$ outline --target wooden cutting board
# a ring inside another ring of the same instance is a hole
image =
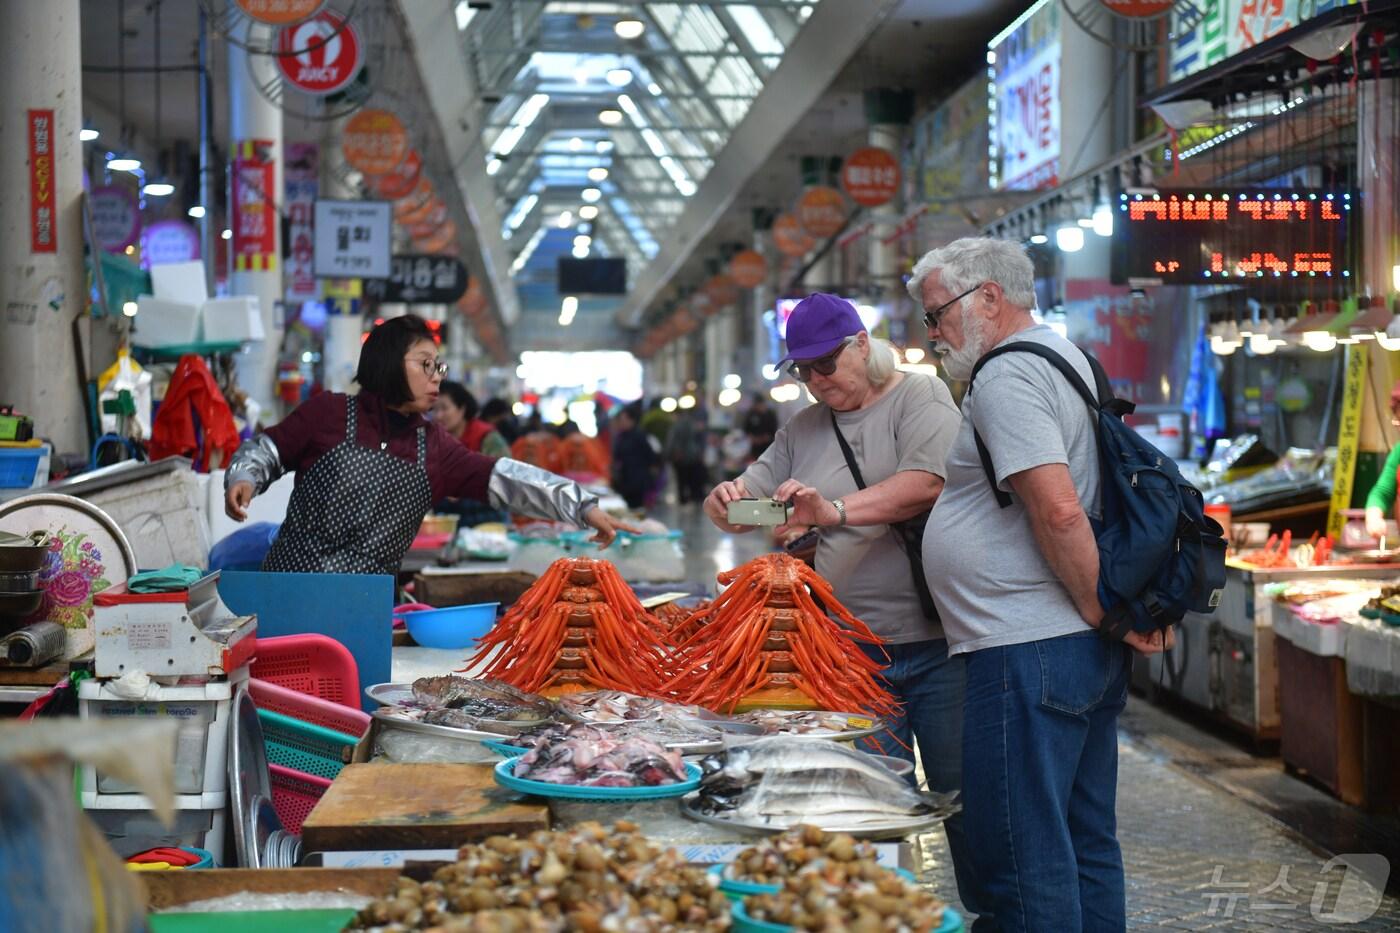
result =
[[[530,801],[495,783],[491,765],[442,763],[372,763],[346,765],[302,825],[304,851],[365,850],[404,848],[450,848],[492,835],[531,832],[550,828],[547,805]]]

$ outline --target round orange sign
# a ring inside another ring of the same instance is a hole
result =
[[[381,175],[391,172],[403,161],[408,151],[408,137],[404,126],[394,114],[381,109],[367,109],[359,112],[348,121],[343,131],[342,148],[347,163],[366,174]]]
[[[840,230],[846,219],[846,205],[841,193],[832,187],[818,186],[807,190],[799,199],[796,212],[798,220],[804,230],[813,237],[820,238],[830,237]]]
[[[1100,0],[1101,5],[1121,18],[1142,20],[1158,18],[1170,12],[1176,0]]]
[[[421,158],[416,150],[410,150],[401,162],[387,174],[367,176],[367,182],[374,195],[383,200],[396,200],[407,196],[412,193],[418,182],[422,166]]]
[[[703,286],[703,290],[713,301],[711,314],[738,302],[740,295],[739,288],[731,277],[723,274],[712,276]]]
[[[459,309],[469,318],[475,318],[487,310],[488,298],[482,290],[479,278],[474,275],[469,277],[467,289],[458,303]]]
[[[424,223],[440,211],[445,215],[445,205],[435,196],[426,201],[417,208],[409,212],[399,220],[402,226],[411,231],[419,225]]]
[[[842,189],[858,204],[869,207],[879,206],[888,203],[897,193],[901,175],[899,165],[893,154],[883,148],[869,147],[857,150],[844,161],[841,173]]]
[[[767,263],[764,257],[754,250],[744,250],[734,255],[731,259],[728,267],[730,276],[739,287],[746,288],[755,288],[763,283],[767,275]]]
[[[425,177],[420,177],[419,182],[411,194],[393,202],[393,217],[396,222],[403,224],[414,222],[410,219],[432,201],[435,195],[434,189],[430,181]]]
[[[438,254],[446,252],[455,252],[457,229],[454,221],[448,220],[439,227],[428,237],[414,239],[414,245],[425,253],[432,254]]]
[[[816,246],[813,238],[807,233],[794,215],[787,213],[779,215],[774,221],[771,230],[775,245],[780,252],[790,256],[802,256]]]
[[[236,6],[248,17],[260,23],[275,26],[286,26],[295,24],[311,18],[325,5],[326,0],[235,0]]]

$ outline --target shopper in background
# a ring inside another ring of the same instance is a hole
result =
[[[607,483],[610,476],[610,457],[607,451],[596,438],[591,438],[584,434],[575,422],[567,419],[558,431],[560,439],[558,451],[559,473],[584,484]]]
[[[1126,644],[1107,640],[1094,631],[1104,612],[1097,599],[1098,550],[1090,519],[1099,515],[1099,464],[1094,422],[1081,396],[1047,360],[1015,352],[989,360],[962,404],[964,420],[947,461],[947,484],[932,513],[924,541],[924,564],[954,655],[967,658],[963,761],[963,815],[979,886],[968,906],[1000,930],[1124,930],[1125,894],[1121,854],[1116,837],[1117,720],[1125,701],[1132,652]],[[950,379],[966,381],[985,352],[1012,340],[1035,341],[1060,353],[1090,386],[1095,380],[1083,352],[1030,315],[1035,302],[1033,265],[1019,244],[983,238],[963,238],[924,256],[915,266],[907,289],[923,306],[931,340]],[[974,428],[986,443],[1000,485],[1015,496],[1011,507],[999,508],[978,456]],[[1150,641],[1134,635],[1129,644],[1147,653],[1163,650],[1161,633]]]
[[[838,296],[814,293],[798,303],[789,320],[787,334],[789,373],[806,384],[819,403],[799,411],[779,430],[769,448],[734,481],[719,483],[704,502],[705,513],[719,529],[737,533],[755,529],[727,523],[727,503],[746,497],[770,497],[794,502],[789,525],[775,530],[780,537],[802,525],[819,528],[814,565],[843,604],[887,642],[884,650],[869,646],[870,656],[888,664],[885,680],[904,711],[890,724],[898,742],[885,738],[880,750],[912,761],[916,740],[931,790],[946,792],[959,790],[964,661],[950,658],[939,622],[926,618],[898,523],[924,515],[943,489],[947,455],[961,419],[942,380],[897,371],[891,345],[869,335],[851,304]],[[960,891],[970,885],[968,843],[956,816],[945,823]],[[866,488],[859,487],[842,450],[837,430],[849,446]],[[962,543],[951,539],[947,546],[955,552]]]
[[[679,412],[666,441],[664,452],[666,459],[671,465],[676,479],[679,502],[685,504],[703,501],[708,491],[708,471],[704,462],[708,445],[708,431],[705,424],[703,412],[698,408]]]
[[[440,427],[423,418],[436,401],[446,365],[439,360],[433,334],[421,317],[406,315],[383,322],[372,330],[362,346],[356,377],[359,394],[322,393],[298,407],[286,419],[239,446],[225,476],[226,512],[235,521],[245,521],[251,500],[289,470],[297,475],[286,517],[262,566],[268,572],[395,574],[433,502],[449,497],[468,499],[597,530],[593,540],[606,547],[620,527],[598,505],[598,499],[567,479],[515,461],[472,453]]]
[[[773,441],[778,429],[777,413],[769,407],[766,395],[760,391],[752,394],[752,403],[743,420],[742,427],[749,439],[751,460],[758,460]]]
[[[629,507],[635,509],[644,507],[648,494],[655,488],[657,474],[660,469],[660,459],[651,439],[640,427],[640,401],[629,405],[620,410],[612,421],[614,436],[612,456],[612,477],[614,490],[625,499]]]
[[[1394,518],[1400,522],[1400,514],[1396,514],[1397,473],[1400,469],[1400,444],[1396,444],[1391,450],[1366,500],[1365,513],[1365,525],[1367,534],[1374,538],[1381,538],[1387,533],[1386,519]],[[1400,427],[1400,382],[1396,382],[1390,394],[1389,404],[1392,426]]]
[[[479,417],[479,405],[473,394],[463,384],[445,379],[440,385],[440,393],[432,408],[432,420],[461,441],[469,450],[489,456],[501,457],[509,455],[509,444],[493,425]]]
[[[507,400],[497,397],[492,397],[482,407],[480,417],[485,421],[493,425],[509,445],[520,436],[519,426],[511,405]]]

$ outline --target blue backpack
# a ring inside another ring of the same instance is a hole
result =
[[[1205,514],[1202,493],[1183,479],[1175,463],[1142,438],[1121,419],[1136,409],[1134,404],[1114,397],[1100,363],[1089,353],[1083,352],[1095,377],[1097,395],[1091,393],[1077,372],[1059,353],[1041,344],[1019,340],[986,353],[974,368],[968,388],[969,394],[978,371],[992,358],[1010,352],[1032,353],[1052,363],[1083,397],[1094,418],[1101,468],[1101,519],[1092,521],[1100,558],[1098,597],[1107,614],[1099,626],[1103,635],[1120,640],[1131,631],[1146,635],[1178,623],[1186,611],[1209,613],[1219,604],[1225,583],[1225,543],[1221,526]],[[984,470],[1001,509],[1011,505],[1011,497],[997,486],[991,456],[979,434],[973,433]]]

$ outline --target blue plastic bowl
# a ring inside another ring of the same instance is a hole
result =
[[[476,641],[486,634],[494,624],[499,602],[484,603],[409,612],[402,615],[410,635],[417,644],[424,647],[444,649],[460,649],[473,647]]]

